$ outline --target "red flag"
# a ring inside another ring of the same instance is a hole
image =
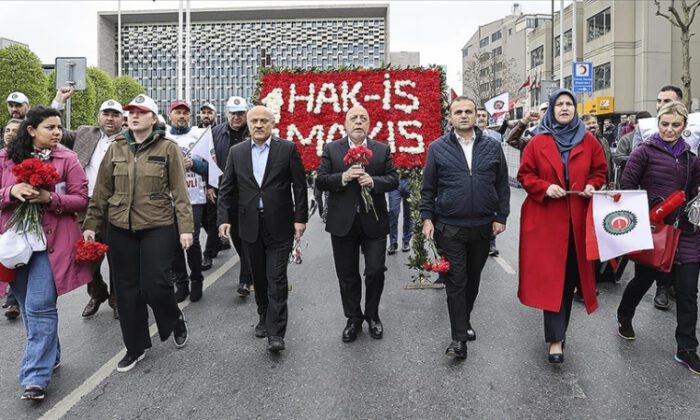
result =
[[[454,89],[452,88],[450,88],[450,101],[451,101],[455,100],[458,96]]]
[[[518,90],[519,91],[530,86],[531,81],[530,80],[530,76],[528,76],[525,82],[522,84]]]
[[[533,79],[530,85],[529,86],[529,90],[531,90],[536,89],[537,85],[537,74],[536,74]]]

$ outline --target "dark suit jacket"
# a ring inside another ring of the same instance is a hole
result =
[[[348,137],[344,137],[325,146],[316,180],[316,185],[321,191],[330,191],[327,203],[328,211],[326,231],[337,236],[346,236],[351,229],[356,216],[359,216],[364,232],[370,237],[386,236],[389,232],[389,223],[385,193],[398,188],[398,175],[393,165],[389,146],[370,139],[367,140],[367,146],[374,153],[369,165],[365,170],[373,178],[374,184],[372,192],[374,205],[379,221],[372,211],[367,212],[361,197],[361,188],[357,180],[342,186],[342,173],[350,167],[342,161],[349,149]],[[356,213],[359,205],[360,212]]]
[[[99,126],[81,126],[76,131],[64,130],[61,142],[63,144],[74,151],[78,156],[82,168],[84,168],[88,165],[96,147],[102,135],[101,130]]]
[[[306,223],[308,219],[308,202],[305,172],[301,159],[294,143],[273,136],[271,143],[262,185],[258,185],[253,173],[251,149],[251,139],[233,146],[228,153],[226,168],[219,191],[218,206],[218,226],[235,220],[235,212],[238,213],[239,236],[245,241],[251,243],[257,241],[259,230],[259,213],[257,209],[260,196],[262,198],[267,228],[275,240],[287,240],[294,236],[294,223]]]

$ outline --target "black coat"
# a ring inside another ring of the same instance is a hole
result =
[[[238,144],[250,139],[247,125],[245,125],[237,131],[232,131],[235,135],[232,140],[228,122],[224,122],[217,125],[212,128],[212,137],[214,145],[216,160],[217,164],[223,173],[226,171],[226,161],[228,156],[229,150],[233,145]]]
[[[393,165],[390,150],[387,145],[368,139],[367,146],[374,154],[368,166],[364,169],[372,178],[374,182],[372,193],[374,205],[379,221],[372,211],[366,212],[361,196],[361,188],[357,180],[342,186],[342,174],[350,167],[342,161],[349,149],[348,137],[344,137],[325,146],[316,180],[316,187],[323,191],[330,191],[327,203],[328,213],[326,227],[326,231],[337,236],[346,236],[351,229],[356,216],[360,217],[363,230],[369,237],[378,237],[387,235],[389,231],[389,223],[385,193],[398,189],[398,175]],[[360,213],[356,212],[359,205]]]
[[[262,185],[258,185],[253,173],[251,150],[251,139],[230,148],[227,159],[226,168],[220,188],[218,202],[218,225],[235,221],[235,213],[238,213],[238,231],[241,239],[250,243],[255,242],[258,237],[259,225],[259,214],[257,207],[261,196],[265,213],[265,220],[268,229],[273,238],[280,241],[291,239],[294,234],[294,223],[306,223],[308,219],[308,205],[307,188],[304,168],[299,154],[294,143],[273,136],[271,143]]]

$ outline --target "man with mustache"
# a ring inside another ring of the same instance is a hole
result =
[[[346,137],[325,145],[315,185],[322,191],[328,191],[326,231],[330,233],[336,272],[340,285],[342,305],[347,322],[342,334],[343,342],[354,342],[361,331],[364,320],[368,322],[370,336],[375,339],[382,339],[384,330],[378,312],[385,279],[385,266],[387,235],[389,231],[389,219],[385,194],[398,188],[399,182],[388,145],[369,139],[368,135],[370,120],[368,112],[364,107],[358,105],[348,110],[345,120]],[[359,146],[364,146],[371,150],[373,155],[365,169],[357,166],[348,167],[343,160],[348,151]],[[359,270],[360,249],[364,255],[366,295],[364,313],[361,308],[362,288],[362,277]],[[375,212],[367,208],[361,197],[362,188],[370,188]]]
[[[97,118],[99,126],[81,126],[75,131],[64,130],[62,143],[75,151],[88,179],[88,195],[92,197],[97,177],[99,167],[109,147],[121,130],[121,123],[123,111],[120,103],[115,100],[110,99],[101,104]],[[102,260],[94,264],[92,281],[88,284],[87,289],[90,299],[82,313],[82,317],[92,317],[99,309],[100,305],[109,298],[109,304],[113,311],[114,319],[118,318],[115,289],[110,274],[110,288],[104,281],[100,271]],[[104,228],[97,232],[96,241],[105,242]],[[79,214],[81,225],[85,214]]]

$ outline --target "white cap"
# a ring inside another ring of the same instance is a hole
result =
[[[133,99],[127,106],[123,107],[124,110],[129,111],[133,109],[138,109],[144,112],[152,112],[158,115],[158,107],[154,100],[148,96],[144,94],[140,94]]]
[[[228,99],[226,106],[226,110],[229,112],[236,112],[247,111],[248,107],[247,103],[245,99],[239,96],[233,96]]]
[[[200,111],[206,108],[212,110],[213,112],[217,112],[217,110],[215,106],[211,103],[210,102],[206,102],[200,107]]]
[[[29,104],[29,100],[26,95],[21,92],[14,92],[7,96],[7,103],[11,102],[18,103],[22,104],[23,103]]]
[[[539,105],[538,110],[541,111],[544,109],[547,109],[549,107],[549,103],[548,102],[544,102]]]
[[[106,110],[110,110],[115,111],[121,114],[123,114],[123,110],[121,104],[115,100],[110,99],[102,103],[102,104],[99,109],[100,113]]]

